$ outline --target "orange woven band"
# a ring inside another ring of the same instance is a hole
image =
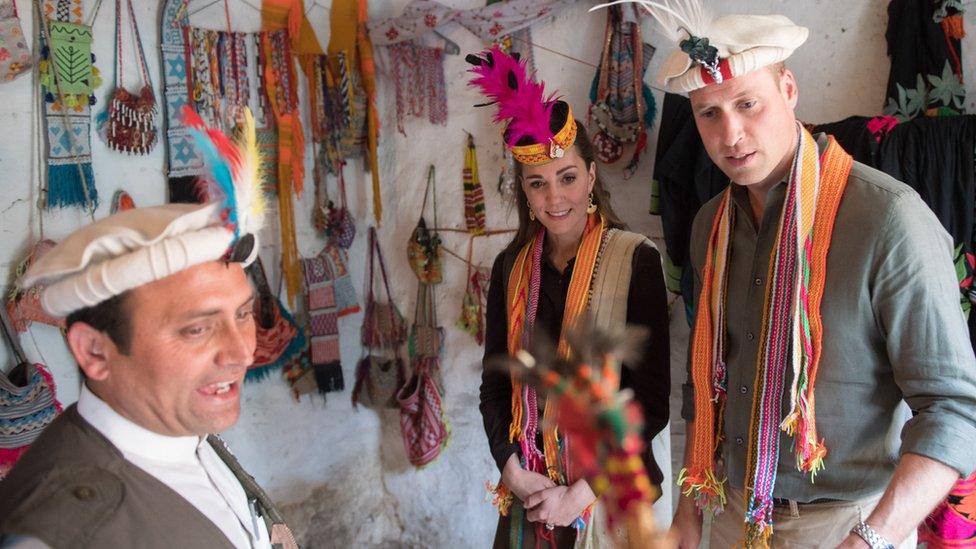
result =
[[[529,145],[509,147],[516,160],[525,165],[538,165],[545,164],[557,158],[561,158],[574,143],[577,135],[577,129],[575,120],[573,116],[571,107],[567,104],[567,119],[565,124],[548,143],[538,143]]]

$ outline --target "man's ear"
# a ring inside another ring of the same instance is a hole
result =
[[[794,73],[788,69],[784,69],[783,73],[780,77],[780,87],[783,94],[784,98],[791,109],[795,109],[798,102],[798,89],[796,79]]]
[[[114,344],[106,334],[83,322],[74,322],[67,332],[67,340],[69,348],[80,368],[90,380],[101,381],[107,378],[109,373],[107,357],[114,348]]]

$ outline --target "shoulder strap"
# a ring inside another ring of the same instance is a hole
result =
[[[370,226],[368,232],[368,249],[369,258],[367,264],[366,279],[365,284],[366,288],[366,303],[369,304],[375,303],[374,289],[374,266],[375,244],[376,234],[375,227]]]
[[[292,533],[286,524],[284,518],[271,499],[250,474],[245,471],[236,458],[229,450],[225,442],[218,435],[209,435],[206,440],[240,483],[248,498],[256,500],[260,507],[273,545],[281,545],[283,549],[298,549],[298,545]]]
[[[8,343],[16,361],[20,364],[26,363],[26,356],[20,344],[18,333],[14,328],[8,315],[6,306],[0,305],[0,323],[2,323],[2,329],[4,338]]]
[[[373,246],[379,263],[384,285],[387,295],[387,299],[392,302],[392,296],[385,267],[385,263],[378,240],[375,235],[375,229],[372,229],[372,236]]]

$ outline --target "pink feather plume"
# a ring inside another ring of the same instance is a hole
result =
[[[506,133],[506,141],[509,146],[515,146],[519,140],[526,136],[530,137],[537,143],[547,143],[554,135],[549,126],[550,118],[555,100],[555,94],[545,97],[543,83],[532,80],[527,74],[525,61],[516,59],[505,53],[497,45],[480,55],[481,63],[470,70],[476,77],[471,80],[469,85],[479,88],[484,95],[497,105],[497,112],[494,118],[495,123],[510,120]],[[489,55],[492,62],[488,62]]]

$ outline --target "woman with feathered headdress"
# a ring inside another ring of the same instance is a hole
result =
[[[569,104],[545,93],[543,85],[526,74],[525,63],[495,48],[467,58],[474,65],[472,82],[497,108],[495,122],[504,124],[503,139],[516,161],[515,201],[520,224],[514,240],[495,260],[487,304],[486,360],[505,353],[514,355],[538,336],[558,341],[558,355],[569,358],[568,331],[585,317],[605,328],[622,328],[626,323],[647,326],[651,335],[644,345],[641,358],[621,372],[621,385],[631,387],[645,414],[644,440],[647,444],[667,423],[670,385],[667,304],[660,254],[645,236],[627,232],[611,207],[609,195],[597,172],[593,148],[584,127],[574,118]],[[501,473],[501,481],[493,489],[501,516],[494,547],[533,547],[542,539],[557,547],[569,547],[604,537],[605,521],[590,519],[603,510],[573,457],[573,438],[565,436],[557,425],[556,406],[518,376],[487,369],[483,375],[480,406],[493,457]],[[657,493],[663,478],[648,445],[643,457]]]

